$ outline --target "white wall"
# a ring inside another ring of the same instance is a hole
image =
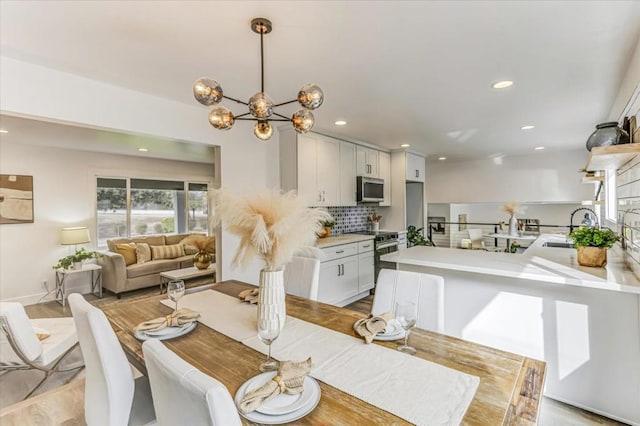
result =
[[[46,293],[42,284],[46,279],[50,291],[55,286],[55,275],[52,267],[58,259],[69,254],[75,248],[60,246],[60,231],[62,227],[79,226],[89,226],[92,242],[84,247],[95,249],[96,233],[96,175],[154,177],[189,179],[213,182],[213,164],[207,164],[162,160],[31,145],[18,134],[3,135],[0,147],[0,173],[5,174],[32,175],[34,184],[34,224],[13,224],[0,226],[0,300],[15,299],[27,304],[37,302]],[[79,286],[82,292],[90,291],[88,274],[78,274],[67,278],[67,289]]]
[[[187,140],[221,147],[221,186],[243,193],[252,188],[277,188],[279,184],[277,130],[271,142],[261,142],[254,137],[249,123],[241,122],[228,132],[217,131],[210,126],[207,119],[207,108],[199,107],[195,101],[190,105],[123,88],[2,56],[0,60],[0,113],[36,118],[48,121],[74,123],[83,126],[124,131],[128,133]],[[232,269],[230,263],[238,243],[238,238],[224,232],[221,239],[221,279],[236,279],[257,284],[260,263],[256,261],[250,268]],[[184,81],[185,91],[191,92],[192,81]],[[15,235],[5,243],[17,244]],[[19,277],[6,277],[14,283]]]
[[[625,107],[629,105],[633,94],[640,84],[640,41],[639,41],[632,56],[628,67],[626,71],[615,100],[611,108],[608,121],[618,121],[621,119],[620,114],[624,111]],[[633,113],[637,113],[637,111],[633,111]]]
[[[577,171],[586,165],[588,151],[580,150],[560,152],[533,152],[529,155],[523,156],[504,157],[499,161],[490,158],[478,160],[455,162],[441,162],[429,163],[427,167],[427,199],[429,203],[455,203],[496,202],[501,203],[513,201],[522,202],[576,202],[593,197],[593,185],[585,185],[581,183],[582,174]]]

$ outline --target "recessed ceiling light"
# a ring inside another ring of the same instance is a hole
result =
[[[4,129],[0,129],[0,133],[6,133],[4,134],[8,133],[8,131]]]
[[[535,147],[534,150],[543,150],[546,148],[542,146],[537,146],[539,147]]]
[[[401,144],[400,146],[404,148],[410,147],[410,144]]]
[[[506,80],[504,81],[500,81],[493,84],[492,87],[496,89],[501,89],[509,87],[513,85],[513,81]]]
[[[535,128],[535,126],[533,125],[526,125],[521,127],[521,130],[530,130]]]
[[[347,124],[348,123],[344,120],[336,120],[334,124],[338,126],[343,126]]]
[[[137,150],[140,152],[147,152],[150,151],[146,148],[138,148]]]
[[[447,157],[446,157],[442,156],[444,157],[440,157],[437,159],[442,161],[447,159]]]

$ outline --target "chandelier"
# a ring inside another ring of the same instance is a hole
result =
[[[223,106],[216,106],[209,112],[209,122],[215,128],[221,130],[228,130],[232,128],[236,120],[243,120],[256,121],[254,128],[254,133],[257,138],[264,141],[269,140],[273,133],[272,121],[284,121],[291,122],[295,130],[299,133],[307,133],[313,127],[315,120],[311,111],[321,106],[324,96],[320,87],[313,83],[305,84],[300,90],[296,99],[276,104],[272,100],[264,91],[264,69],[263,36],[272,31],[272,23],[266,18],[256,18],[251,21],[251,29],[260,35],[261,75],[261,90],[250,98],[247,102],[224,95],[221,85],[213,79],[204,77],[199,79],[194,83],[193,90],[194,96],[197,101],[206,106],[218,105],[224,98],[247,106],[249,111],[236,116],[227,108]],[[302,107],[289,118],[274,111],[277,107],[289,104],[299,102]]]

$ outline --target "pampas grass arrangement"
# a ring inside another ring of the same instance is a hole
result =
[[[238,196],[227,189],[212,191],[212,204],[213,208],[212,225],[216,227],[221,225],[228,231],[240,237],[240,244],[231,264],[235,266],[247,266],[253,257],[257,256],[263,260],[266,272],[280,270],[286,263],[290,262],[296,253],[314,254],[319,251],[314,247],[318,232],[322,229],[324,221],[332,219],[326,211],[306,207],[303,201],[297,197],[294,191],[284,193],[274,190],[268,190],[246,197]]]

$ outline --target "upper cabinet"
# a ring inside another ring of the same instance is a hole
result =
[[[340,201],[339,206],[353,206],[357,205],[356,198],[356,146],[352,143],[340,141]]]
[[[356,168],[358,176],[364,176],[378,178],[379,176],[379,151],[361,146],[356,146]]]
[[[406,181],[425,182],[425,158],[421,156],[406,152]]]
[[[314,133],[298,134],[290,128],[279,132],[280,155],[280,174],[281,188],[286,191],[297,190],[299,197],[303,199],[308,206],[356,206],[356,177],[361,175],[385,179],[384,200],[379,206],[389,206],[391,202],[391,184],[390,157],[388,153],[360,146],[353,143]]]
[[[384,179],[384,185],[383,190],[384,200],[378,205],[383,206],[391,206],[391,157],[389,153],[384,152],[380,151],[379,154],[379,178]]]

